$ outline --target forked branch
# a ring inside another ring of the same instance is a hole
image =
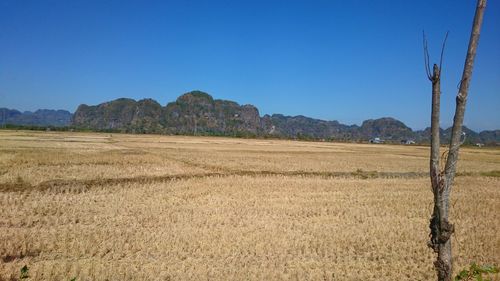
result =
[[[438,80],[442,69],[442,65],[444,56],[444,52],[447,40],[449,33],[449,31],[447,31],[444,39],[442,45],[440,57],[439,66],[436,72],[436,66],[438,65],[434,65],[433,69],[434,71],[435,72],[431,71],[430,62],[430,57],[429,53],[428,42],[426,36],[425,31],[423,31],[423,42],[424,60],[424,64],[427,76],[430,81],[433,81]]]

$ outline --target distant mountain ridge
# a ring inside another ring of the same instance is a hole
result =
[[[301,116],[286,116],[281,114],[265,115],[261,117],[257,108],[252,105],[240,105],[234,101],[218,100],[206,93],[199,91],[192,91],[180,96],[176,101],[169,103],[164,107],[152,99],[145,99],[137,101],[129,99],[119,99],[93,106],[80,105],[74,115],[72,126],[96,130],[114,130],[133,133],[158,133],[194,135],[259,136],[269,136],[287,138],[340,140],[344,141],[365,140],[378,137],[390,142],[399,142],[403,140],[413,140],[417,142],[428,142],[430,138],[430,129],[414,131],[402,122],[393,118],[388,117],[363,121],[362,126],[341,124],[337,121],[328,121]],[[464,127],[467,137],[467,142],[472,143],[478,142],[492,144],[500,143],[500,130],[477,133]],[[448,129],[442,131],[443,142],[446,142],[450,134]]]
[[[71,122],[72,115],[69,111],[63,110],[55,110],[41,109],[34,112],[29,111],[21,112],[17,110],[4,108],[0,108],[0,125],[9,124],[14,125],[37,126],[50,126],[61,127],[68,126]]]
[[[329,121],[311,118],[304,116],[287,116],[280,114],[265,115],[261,117],[257,108],[252,105],[240,105],[233,101],[215,99],[207,93],[199,91],[193,91],[182,95],[175,101],[163,106],[153,99],[144,99],[137,101],[132,99],[122,98],[92,106],[81,104],[73,115],[67,111],[43,110],[22,113],[16,110],[0,109],[0,124],[69,126],[79,129],[87,129],[97,131],[114,131],[132,133],[148,133],[194,135],[242,136],[251,137],[270,137],[304,139],[318,139],[348,141],[368,140],[377,137],[392,143],[404,140],[412,140],[418,143],[430,142],[430,129],[414,131],[402,122],[393,118],[388,117],[366,120],[360,126],[342,124],[337,121]],[[467,143],[475,143],[496,144],[500,143],[500,130],[484,131],[478,133],[464,127]],[[441,130],[442,142],[449,141],[451,129]]]

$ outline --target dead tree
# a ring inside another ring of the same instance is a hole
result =
[[[430,167],[430,175],[432,191],[434,196],[434,206],[433,213],[430,220],[430,240],[427,245],[437,253],[437,258],[434,264],[439,281],[452,281],[452,248],[450,238],[454,231],[454,226],[448,221],[450,195],[455,175],[459,152],[459,148],[465,139],[462,134],[462,128],[468,91],[470,83],[474,61],[477,49],[484,12],[487,0],[478,0],[475,14],[467,53],[462,78],[460,82],[459,91],[456,97],[456,105],[451,138],[448,149],[441,157],[440,152],[440,129],[439,125],[440,105],[440,81],[442,69],[442,61],[447,34],[442,46],[440,62],[439,66],[434,63],[432,73],[429,65],[429,56],[426,39],[424,33],[424,58],[427,75],[432,84],[431,140]],[[440,160],[445,166],[440,169]]]

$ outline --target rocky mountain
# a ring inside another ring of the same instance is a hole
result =
[[[430,141],[430,128],[420,131],[414,131],[402,122],[393,118],[387,117],[363,121],[362,126],[341,124],[337,121],[327,121],[301,116],[286,116],[281,114],[265,115],[261,117],[257,108],[251,105],[241,105],[232,101],[213,99],[209,94],[199,91],[192,91],[181,96],[174,102],[169,103],[163,107],[152,99],[136,101],[129,99],[119,99],[94,106],[81,105],[75,113],[72,124],[76,127],[98,130],[112,130],[136,133],[143,132],[177,134],[260,136],[268,136],[286,138],[342,140],[367,140],[377,137],[389,142],[399,142],[403,140],[413,140],[424,143]],[[500,137],[498,131],[488,131],[477,133],[464,127],[464,131],[467,135],[466,142],[471,143],[481,142],[490,144],[500,142]],[[441,130],[441,135],[444,143],[448,141],[451,129]]]
[[[181,96],[174,102],[169,103],[164,107],[152,99],[145,99],[138,101],[130,99],[119,99],[94,106],[80,105],[74,115],[72,123],[74,127],[96,130],[110,130],[135,133],[193,134],[208,135],[233,135],[238,134],[257,135],[262,133],[259,112],[254,106],[250,105],[241,106],[235,102],[222,100],[215,100],[208,94],[198,91],[192,91]]]
[[[221,135],[258,135],[262,133],[261,121],[258,109],[251,105],[245,105],[241,106],[235,102],[223,100],[215,100],[209,95],[203,92],[195,91],[180,96],[177,100],[166,105],[163,112],[161,123],[164,127],[165,132],[177,134],[198,134]]]
[[[365,121],[361,127],[354,125],[345,125],[335,121],[327,121],[301,116],[286,116],[281,114],[265,115],[261,118],[257,108],[252,105],[241,105],[232,101],[214,99],[209,94],[199,91],[193,91],[178,97],[176,101],[169,103],[164,107],[150,99],[137,101],[130,99],[119,99],[94,106],[80,105],[74,115],[72,125],[76,127],[95,130],[111,130],[135,133],[147,132],[154,133],[182,134],[217,135],[261,136],[307,139],[331,139],[342,140],[365,139],[380,137],[397,141],[401,138],[413,138],[413,131],[403,123],[393,118],[384,118]]]
[[[53,110],[41,109],[34,112],[27,111],[23,112],[16,110],[4,108],[0,108],[0,124],[3,125],[9,124],[13,125],[36,126],[53,126],[58,127],[69,126],[71,122],[72,115],[70,112],[63,110]]]
[[[0,124],[47,126],[70,126],[76,129],[86,129],[98,131],[112,131],[134,133],[156,133],[165,134],[204,135],[272,137],[283,138],[339,140],[344,141],[365,141],[377,137],[389,142],[399,142],[403,140],[413,140],[419,143],[428,143],[430,139],[430,128],[418,131],[414,131],[402,122],[393,118],[388,117],[366,120],[360,126],[342,124],[337,121],[329,121],[311,118],[304,116],[286,116],[281,114],[265,115],[261,117],[257,108],[252,105],[240,105],[233,101],[214,99],[209,94],[199,91],[192,91],[178,97],[176,101],[168,103],[164,106],[151,99],[144,99],[137,101],[132,99],[122,98],[92,106],[81,104],[74,114],[61,110],[38,110],[34,112],[21,112],[0,107]],[[488,144],[500,144],[500,130],[476,132],[464,127],[466,135],[465,142],[469,144],[481,143]],[[442,143],[447,143],[451,134],[451,128],[441,130]]]
[[[359,129],[359,136],[366,138],[371,138],[378,137],[383,139],[387,141],[399,141],[403,139],[415,139],[415,133],[408,127],[402,122],[393,118],[387,117],[377,119],[372,119],[364,121]]]
[[[487,130],[479,133],[479,137],[482,143],[490,145],[498,145],[500,142],[500,130]]]
[[[350,126],[341,124],[337,121],[328,121],[311,118],[299,115],[300,116],[285,116],[281,114],[274,114],[272,115],[264,115],[261,119],[262,129],[265,134],[284,137],[299,138],[326,139],[339,139],[346,140],[354,137],[358,126]]]
[[[89,106],[84,104],[80,105],[73,116],[72,125],[81,128],[103,131],[108,130],[112,130],[135,133],[159,133],[163,132],[163,126],[160,125],[163,109],[159,103],[151,99],[145,99],[137,101],[131,99],[121,98],[116,100],[104,103],[94,106]]]
[[[483,131],[479,133],[472,130],[465,126],[463,126],[462,130],[465,134],[464,139],[464,144],[473,144],[480,143],[490,145],[495,145],[500,143],[500,130],[495,130]],[[430,142],[430,126],[424,130],[414,132],[416,141],[422,143],[426,143]],[[440,136],[442,144],[446,144],[450,142],[452,127],[445,129],[440,128]]]

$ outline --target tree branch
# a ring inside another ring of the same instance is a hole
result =
[[[484,12],[487,0],[478,0],[477,3],[470,39],[460,86],[456,99],[456,106],[449,149],[450,150],[446,165],[445,172],[452,182],[456,172],[455,163],[457,163],[459,147],[461,143],[462,131],[462,127],[464,118],[466,101],[472,75],[472,71],[476,54],[479,41],[481,27],[483,22]]]
[[[445,47],[449,33],[449,31],[447,31],[445,37],[445,38],[442,45],[440,58],[439,69],[441,73],[442,71],[442,65],[444,53]]]
[[[425,31],[423,31],[423,42],[424,60],[424,65],[428,79],[431,81],[432,81],[432,76],[430,66],[430,62],[428,48],[428,43],[426,38]]]

